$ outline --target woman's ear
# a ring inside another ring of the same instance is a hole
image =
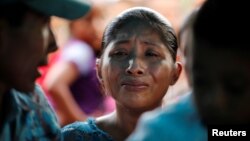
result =
[[[101,59],[97,58],[96,61],[96,74],[99,81],[99,83],[100,89],[103,94],[106,94],[103,80],[102,76],[101,69],[102,64]]]
[[[102,83],[102,79],[101,68],[101,61],[98,57],[96,60],[96,74],[98,79],[100,83]]]
[[[171,83],[169,84],[174,85],[178,79],[180,75],[182,70],[182,66],[180,62],[176,62],[174,66],[173,74]]]

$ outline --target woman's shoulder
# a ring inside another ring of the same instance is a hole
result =
[[[92,141],[112,141],[111,137],[106,133],[97,127],[96,122],[95,124],[95,119],[91,118],[90,118],[83,122],[75,122],[71,124],[67,125],[66,126],[62,128],[62,136],[63,140],[79,141],[83,140]]]

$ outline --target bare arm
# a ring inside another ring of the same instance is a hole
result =
[[[85,114],[80,108],[73,97],[69,87],[78,77],[79,76],[79,72],[74,64],[69,62],[59,62],[54,65],[49,71],[45,79],[45,85],[47,88],[54,102],[56,102],[56,109],[55,109],[59,119],[60,125],[63,126],[67,124],[71,123],[75,121],[81,121],[86,119],[86,115]]]

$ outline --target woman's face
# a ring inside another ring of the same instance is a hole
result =
[[[99,68],[99,75],[101,79],[101,83],[105,86],[105,91],[113,97],[116,101],[118,107],[120,106],[130,108],[135,108],[143,110],[147,110],[152,109],[160,105],[163,98],[168,89],[169,85],[173,84],[173,72],[175,69],[173,60],[169,51],[160,39],[160,36],[153,30],[147,26],[140,25],[132,28],[130,26],[126,26],[120,29],[120,31],[116,34],[116,38],[111,41],[106,48],[101,59],[101,65],[97,68]]]

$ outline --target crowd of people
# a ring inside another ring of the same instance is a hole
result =
[[[49,140],[116,141],[162,141],[205,141],[209,139],[211,127],[227,127],[248,130],[250,123],[250,91],[248,85],[250,81],[250,49],[247,36],[242,35],[242,31],[249,33],[249,22],[245,19],[248,15],[246,2],[240,2],[220,0],[207,0],[198,8],[193,10],[182,23],[177,33],[167,16],[163,15],[155,9],[139,6],[125,8],[108,23],[103,31],[102,38],[98,35],[95,18],[101,16],[100,7],[96,7],[92,1],[83,0],[0,0],[0,7],[0,128],[0,140],[7,141]],[[65,45],[59,48],[51,26],[51,16],[56,16],[70,20],[68,25],[70,36]],[[169,100],[164,98],[169,92],[169,87],[176,84],[182,72],[186,72],[188,88],[174,103],[165,104]],[[38,68],[45,65],[45,73],[41,74]],[[48,54],[55,52],[53,56],[48,59]],[[182,60],[178,59],[179,53],[183,56]],[[38,77],[42,78],[37,85]],[[239,10],[231,10],[238,6]]]

